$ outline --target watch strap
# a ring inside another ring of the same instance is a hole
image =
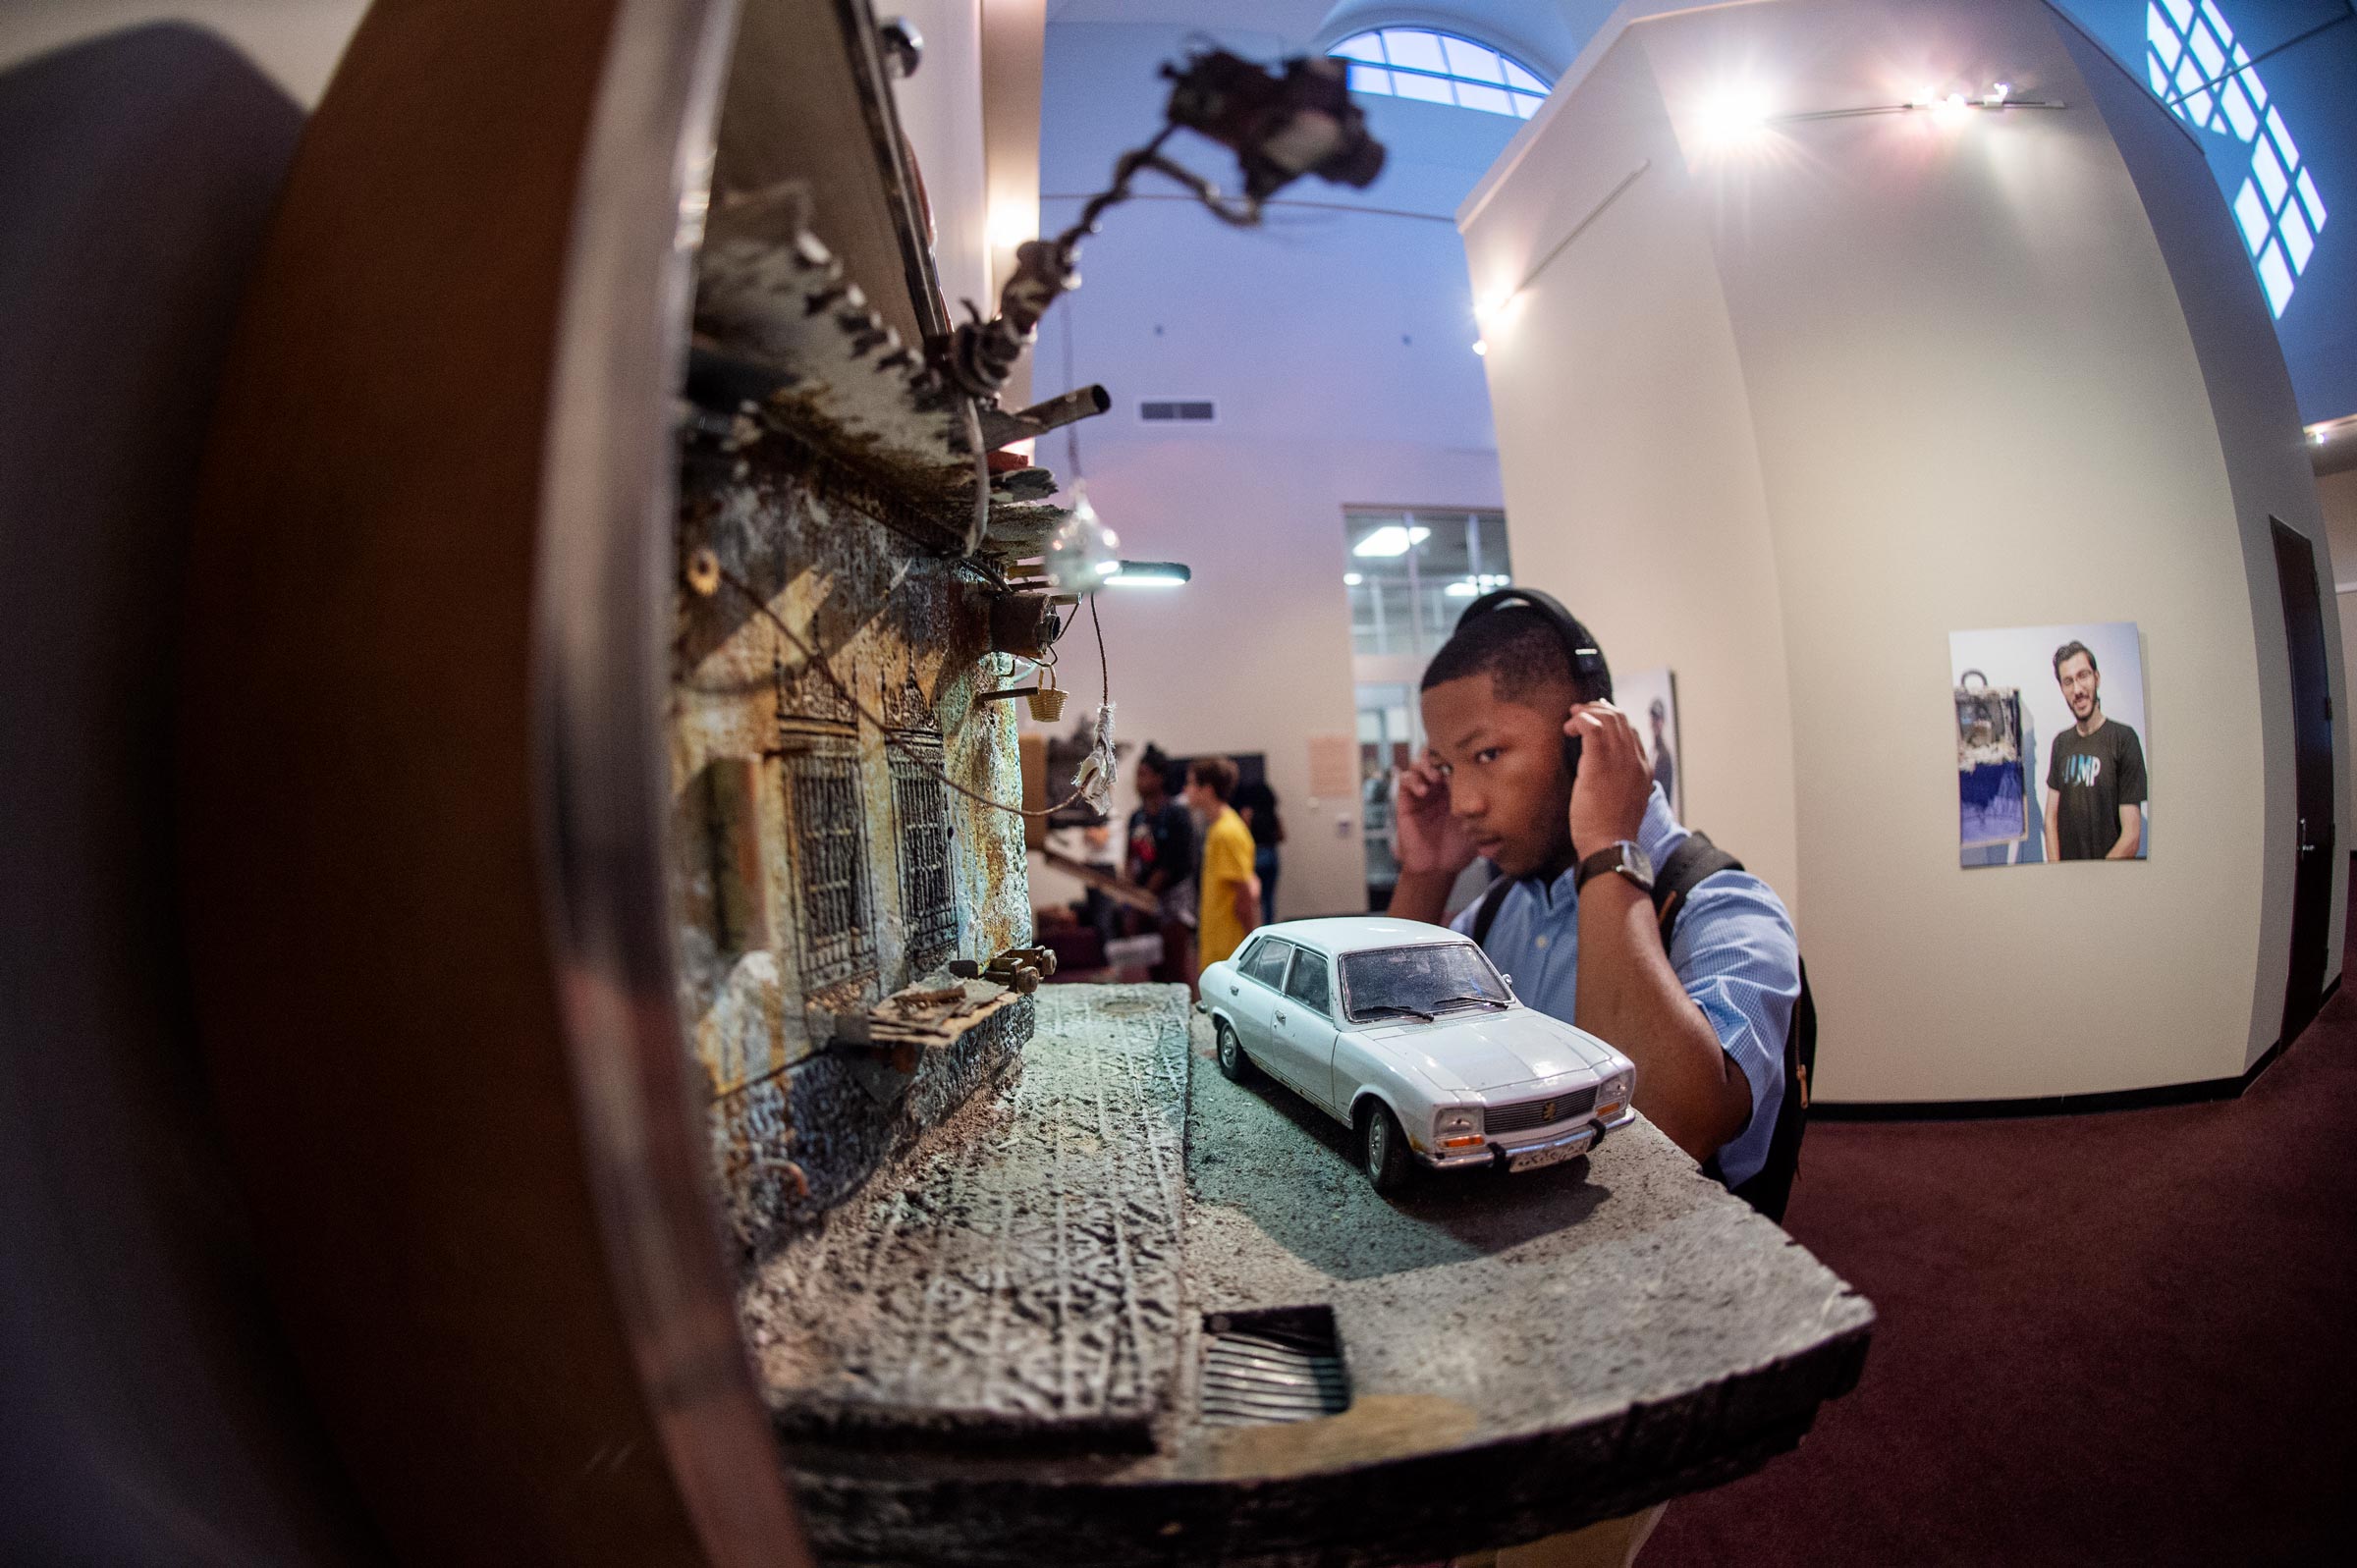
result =
[[[1575,891],[1583,889],[1593,877],[1610,872],[1619,872],[1641,890],[1650,893],[1653,882],[1640,870],[1648,864],[1639,846],[1627,840],[1619,840],[1583,858],[1579,863],[1575,879]]]

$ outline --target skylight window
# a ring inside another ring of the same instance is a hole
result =
[[[1426,29],[1385,28],[1356,34],[1333,46],[1329,54],[1349,61],[1349,87],[1353,92],[1397,96],[1529,119],[1550,89],[1540,78],[1505,54],[1470,40]]]
[[[2250,60],[2213,0],[2147,0],[2148,78],[2154,91],[2175,114],[2200,130],[2232,136],[2252,147],[2252,166],[2231,205],[2274,315],[2280,319],[2312,255],[2328,215],[2321,194]]]

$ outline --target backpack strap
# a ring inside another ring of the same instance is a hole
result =
[[[1483,946],[1504,901],[1513,885],[1513,880],[1501,876],[1494,879],[1478,905],[1470,932],[1471,939],[1476,946]]]
[[[1782,1064],[1785,1089],[1775,1117],[1767,1159],[1759,1173],[1729,1190],[1771,1219],[1781,1223],[1797,1169],[1816,1056],[1817,1014],[1803,963],[1799,971],[1800,988],[1783,1042]],[[1699,833],[1692,833],[1658,868],[1654,901],[1666,950],[1688,895],[1703,879],[1722,870],[1742,870],[1741,864]],[[1723,1179],[1715,1154],[1704,1168],[1714,1179]]]
[[[1797,1171],[1800,1149],[1805,1129],[1816,1052],[1817,1016],[1804,962],[1799,969],[1800,990],[1789,1025],[1782,1056],[1786,1088],[1773,1127],[1766,1162],[1756,1175],[1729,1190],[1772,1220],[1781,1222]],[[1716,1156],[1707,1169],[1717,1176]]]
[[[1758,1174],[1729,1190],[1771,1219],[1781,1222],[1798,1165],[1816,1055],[1817,1015],[1804,965],[1800,969],[1800,988],[1783,1044],[1784,1094],[1776,1113],[1767,1161]],[[1743,869],[1741,863],[1698,832],[1692,832],[1658,867],[1652,899],[1666,952],[1689,895],[1704,879],[1723,871]],[[1483,945],[1513,881],[1501,877],[1495,880],[1477,906],[1470,934],[1476,945]],[[1712,1179],[1725,1181],[1715,1154],[1703,1166]]]
[[[1720,872],[1744,869],[1740,861],[1721,849],[1703,834],[1695,830],[1658,866],[1652,895],[1664,947],[1667,951],[1687,896],[1701,881]]]

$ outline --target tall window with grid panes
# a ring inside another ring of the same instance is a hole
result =
[[[2274,104],[2246,47],[2214,0],[2149,0],[2146,10],[2146,74],[2153,90],[2171,111],[2201,132],[2233,137],[2250,147],[2250,167],[2230,204],[2275,316],[2281,319],[2313,255],[2329,215],[2326,204],[2277,105]]]
[[[1369,909],[1386,908],[1398,871],[1392,838],[1392,782],[1395,771],[1407,765],[1424,745],[1416,694],[1423,670],[1472,599],[1511,581],[1505,514],[1497,511],[1349,508],[1343,513],[1348,565],[1343,578],[1350,614]]]

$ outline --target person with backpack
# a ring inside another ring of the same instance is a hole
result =
[[[1487,894],[1450,923],[1481,945],[1527,1004],[1602,1037],[1637,1063],[1635,1106],[1711,1175],[1780,1221],[1795,1172],[1815,1024],[1790,917],[1774,890],[1674,819],[1628,716],[1612,705],[1610,670],[1592,635],[1552,597],[1527,589],[1505,589],[1474,601],[1421,677],[1421,703],[1429,749],[1398,782],[1396,816],[1399,873],[1391,914],[1440,924],[1451,884],[1477,856],[1491,860],[1498,874]]]

